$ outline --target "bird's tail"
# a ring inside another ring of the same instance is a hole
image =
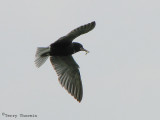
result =
[[[49,57],[50,47],[38,47],[35,55],[36,58],[34,62],[35,62],[36,67],[38,67],[38,68],[43,65],[48,58]]]

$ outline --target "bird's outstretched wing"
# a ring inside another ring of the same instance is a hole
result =
[[[93,29],[94,29],[95,25],[96,25],[95,21],[92,22],[85,25],[83,25],[73,30],[69,33],[66,35],[66,38],[71,41],[72,41],[77,37],[83,34],[87,33]]]
[[[52,64],[52,65],[56,71],[56,72],[58,75],[58,77],[59,81],[64,88],[73,96],[74,96],[75,99],[80,102],[82,98],[83,92],[81,80],[79,69],[79,67],[77,63],[75,61],[72,56],[52,56],[51,55],[50,60]]]
[[[90,31],[93,29],[94,29],[95,25],[96,25],[95,21],[92,22],[85,25],[83,25],[73,30],[66,35],[60,38],[55,42],[52,44],[56,45],[56,44],[60,45],[64,44],[62,45],[67,44],[68,45],[69,44],[77,37]]]

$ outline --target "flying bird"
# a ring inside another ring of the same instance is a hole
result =
[[[82,85],[81,78],[79,70],[79,67],[75,60],[73,59],[72,54],[74,54],[80,51],[85,51],[87,55],[88,52],[90,52],[82,47],[84,46],[79,43],[75,42],[73,42],[74,39],[83,34],[87,33],[93,29],[95,29],[94,28],[96,24],[94,20],[93,22],[83,25],[73,30],[66,35],[60,38],[49,46],[50,47],[38,47],[36,53],[35,58],[36,56],[35,63],[36,67],[38,67],[38,68],[43,65],[48,58],[49,57],[50,57],[50,61],[58,76],[58,79],[60,83],[77,101],[81,102],[83,94],[83,90]]]

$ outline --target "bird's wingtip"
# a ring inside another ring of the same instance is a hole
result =
[[[97,22],[93,21],[91,23],[96,25],[96,23]]]
[[[97,22],[93,21],[89,24],[91,24],[92,27],[93,25],[93,29],[96,25],[96,23]]]

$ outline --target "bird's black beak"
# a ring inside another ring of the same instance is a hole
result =
[[[86,54],[90,52],[82,47],[80,49],[81,51],[85,51],[86,53]]]

